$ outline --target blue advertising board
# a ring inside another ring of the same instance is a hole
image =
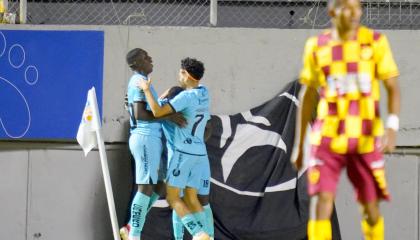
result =
[[[99,108],[102,112],[102,93],[104,46],[104,33],[100,31],[65,31],[21,30],[0,30],[0,139],[7,140],[13,139],[42,140],[69,140],[75,138],[85,105],[88,91],[93,85],[96,89]]]

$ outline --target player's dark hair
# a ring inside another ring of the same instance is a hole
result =
[[[133,69],[133,68],[136,63],[136,61],[139,55],[145,52],[143,49],[139,48],[134,48],[127,53],[126,58],[127,63],[130,68]]]
[[[167,98],[170,99],[174,98],[177,95],[184,90],[183,88],[178,86],[173,86],[175,87],[171,87],[168,92]]]
[[[202,62],[197,60],[198,59],[190,58],[186,58],[182,60],[181,61],[181,69],[183,69],[187,71],[191,76],[197,80],[199,80],[203,77],[205,69],[203,64]]]

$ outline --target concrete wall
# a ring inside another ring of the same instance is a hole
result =
[[[153,58],[155,67],[152,77],[159,93],[176,83],[180,59],[187,56],[194,56],[204,61],[207,70],[203,82],[211,89],[213,113],[234,113],[246,110],[267,100],[280,91],[286,83],[296,78],[299,72],[303,45],[306,38],[319,31],[311,30],[193,28],[165,28],[109,26],[4,26],[4,29],[101,29],[105,31],[104,102],[104,134],[107,142],[108,154],[120,222],[124,219],[124,210],[127,203],[130,180],[128,155],[125,147],[128,117],[123,107],[123,102],[127,81],[131,73],[125,65],[124,56],[127,51],[135,47],[145,48]],[[85,158],[76,145],[52,143],[14,143],[0,143],[0,236],[13,236],[12,239],[112,239],[97,151]],[[411,150],[405,154],[389,156],[388,167],[389,184],[394,197],[391,204],[383,204],[387,225],[387,239],[419,239],[419,162],[417,149],[405,148],[400,151]],[[399,134],[398,145],[410,147],[420,146],[420,124],[417,92],[420,87],[418,62],[420,31],[387,31],[401,74],[401,86],[403,95],[401,119],[402,129]],[[344,239],[359,239],[358,213],[352,191],[347,181],[343,178],[337,203]]]
[[[56,239],[71,240],[113,239],[99,157],[99,153],[95,150],[85,158],[79,147],[73,144],[30,144],[2,143],[0,150],[0,238],[15,240],[43,239],[50,240]],[[113,189],[116,200],[116,207],[119,221],[124,221],[126,208],[130,196],[131,173],[127,147],[124,145],[108,146],[107,153],[112,180]]]

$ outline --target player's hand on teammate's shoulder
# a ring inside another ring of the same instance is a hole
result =
[[[396,146],[396,136],[397,132],[395,130],[388,128],[387,128],[383,137],[382,136],[381,147],[381,151],[385,153],[390,153],[394,151]]]
[[[137,81],[136,86],[144,91],[146,91],[150,89],[150,87],[152,80],[153,79],[149,78],[146,80],[141,80]]]
[[[182,113],[178,112],[177,113],[171,114],[168,118],[169,120],[173,122],[180,127],[181,127],[181,128],[186,126],[187,125],[187,121],[185,117],[184,117]]]

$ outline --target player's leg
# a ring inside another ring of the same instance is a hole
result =
[[[181,189],[185,189],[187,182],[189,176],[194,163],[193,159],[188,159],[189,155],[184,154],[179,152],[174,152],[173,156],[170,161],[168,170],[167,185],[167,200],[172,209],[175,210],[176,214],[180,217],[181,221],[186,228],[195,239],[209,239],[208,235],[204,233],[204,231],[201,225],[197,220],[192,213],[192,210],[188,208],[187,204],[181,199],[180,194]]]
[[[166,195],[166,183],[163,181],[159,180],[156,185],[153,186],[153,190],[148,207],[148,212],[153,207],[154,203],[162,197],[165,197]]]
[[[185,190],[185,201],[195,216],[203,226],[206,233],[210,235],[211,234],[210,230],[211,228],[208,223],[206,214],[203,208],[203,206],[198,197],[199,192],[197,191],[201,190],[200,194],[204,196],[208,196],[209,192],[209,184],[210,172],[208,158],[207,156],[195,156],[196,162],[192,168],[191,173],[188,179],[187,187]]]
[[[319,193],[311,197],[310,208],[310,219],[308,223],[308,240],[332,240],[332,231],[331,224],[330,220],[333,209],[334,198],[334,194],[329,192],[319,192]]]
[[[308,223],[308,240],[332,240],[332,232],[330,219],[333,211],[333,207],[336,189],[342,167],[344,166],[345,160],[344,156],[325,151],[319,150],[313,150],[313,153],[309,162],[309,167],[307,172],[308,180],[308,190],[311,197],[310,208],[310,219]]]
[[[180,189],[176,187],[171,186],[168,183],[167,188],[167,200],[169,204],[173,209],[179,217],[181,221],[185,227],[195,239],[209,240],[208,234],[205,234],[201,224],[200,224],[196,218],[192,213],[185,202],[180,198]]]
[[[164,197],[166,193],[166,185],[165,181],[167,172],[167,167],[168,161],[167,154],[164,154],[167,152],[166,147],[164,148],[166,140],[162,139],[161,140],[161,145],[158,144],[156,147],[157,149],[155,150],[157,155],[158,150],[161,153],[159,158],[158,165],[154,165],[154,168],[158,167],[158,177],[157,184],[154,185],[152,194],[150,197],[150,199],[148,207],[148,212],[153,207],[154,203],[162,197]],[[157,158],[154,160],[157,161]]]
[[[380,213],[379,206],[377,201],[374,201],[366,203],[362,203],[363,214],[363,218],[361,223],[362,231],[365,237],[365,240],[383,240],[384,238],[384,220]]]
[[[161,144],[159,148],[160,138],[138,134],[131,134],[129,141],[130,149],[135,159],[136,165],[136,183],[138,186],[138,190],[133,200],[131,208],[131,216],[129,224],[130,226],[129,239],[140,239],[141,234],[146,218],[150,202],[150,199],[153,193],[153,184],[157,184],[157,174],[161,153]]]
[[[135,168],[135,161],[133,156],[130,151],[130,154],[129,152],[130,158],[131,170],[133,178],[132,188],[130,196],[130,200],[127,207],[127,214],[124,222],[124,226],[120,228],[120,236],[122,240],[128,240],[129,230],[130,232],[130,227],[129,222],[131,218],[131,212],[132,202],[138,190],[138,188],[135,181],[135,177],[136,173]]]
[[[206,231],[213,240],[214,238],[214,222],[213,215],[209,200],[210,188],[211,183],[210,182],[211,177],[209,161],[207,156],[203,157],[205,160],[203,163],[201,177],[200,185],[198,189],[198,199],[200,203],[203,207],[206,219],[205,225],[206,229],[205,228]]]
[[[206,221],[205,225],[206,229],[205,230],[209,235],[211,239],[214,239],[214,222],[213,215],[209,200],[209,195],[200,195],[200,193],[199,192],[198,199],[203,207],[205,215]]]
[[[384,162],[380,153],[370,153],[372,154],[354,155],[352,160],[347,167],[348,175],[356,190],[357,198],[362,207],[362,212],[363,216],[361,224],[362,229],[365,239],[370,240],[384,240],[384,221],[379,209],[379,205],[378,203],[379,199],[389,199],[389,195],[387,190],[384,169]]]
[[[177,214],[175,210],[172,210],[172,214],[173,232],[175,240],[183,240],[184,234],[184,226],[182,222],[180,217]],[[180,193],[180,197],[183,198],[183,190],[181,190]],[[184,201],[185,203],[185,200]]]
[[[172,210],[172,219],[173,229],[173,233],[175,240],[183,240],[184,232],[184,226],[182,222],[180,217],[177,215],[175,210]],[[166,147],[166,159],[167,159],[165,163],[163,163],[167,165],[164,165],[167,171],[166,170],[165,176],[167,176],[170,161],[168,160],[172,159],[174,151],[173,146],[167,142]],[[183,192],[181,188],[180,193],[180,197],[182,198],[183,196]],[[165,194],[166,196],[166,192],[165,190]]]
[[[165,197],[166,193],[166,185],[165,181],[167,173],[168,159],[168,152],[167,147],[163,147],[165,146],[164,142],[166,142],[166,140],[162,140],[162,151],[162,155],[161,159],[159,163],[158,180],[157,184],[154,187],[153,192],[151,196],[148,208],[149,211],[152,208],[154,203],[162,197]]]

